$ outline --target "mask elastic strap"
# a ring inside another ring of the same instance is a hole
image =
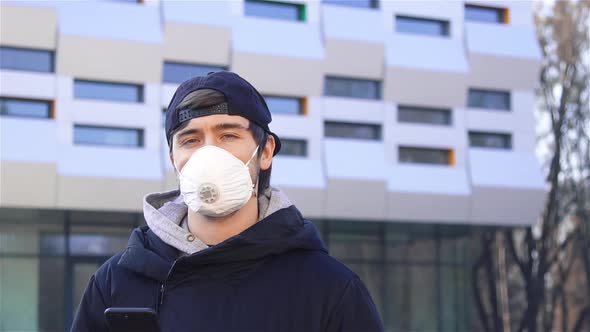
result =
[[[251,157],[245,165],[248,167],[250,163],[255,156],[258,150],[259,146],[257,146],[253,153]]]
[[[257,196],[256,187],[256,186],[258,182],[258,175],[257,175],[255,180],[253,184],[252,182],[252,192],[255,197]],[[248,167],[250,163],[255,156],[258,150],[259,146],[257,146],[252,155],[250,159],[245,165],[247,167]]]

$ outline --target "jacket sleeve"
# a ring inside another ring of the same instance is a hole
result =
[[[104,312],[107,307],[103,294],[96,279],[95,275],[92,275],[87,286],[76,314],[70,332],[84,332],[88,331],[99,332],[103,331],[107,332],[108,330],[104,316]]]
[[[368,291],[365,286],[356,275],[348,284],[342,297],[339,303],[336,307],[329,320],[327,332],[356,332],[360,331],[373,332],[377,332],[384,331],[383,324],[377,309]]]

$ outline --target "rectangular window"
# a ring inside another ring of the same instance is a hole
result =
[[[54,72],[54,52],[52,51],[31,49],[7,47],[0,47],[0,68],[4,69],[15,70],[41,72]]]
[[[40,118],[52,118],[52,101],[35,100],[12,98],[6,98],[2,97],[0,100],[0,115],[5,116]]]
[[[331,4],[347,6],[362,8],[378,8],[378,0],[322,0],[322,3],[327,4]]]
[[[469,143],[471,147],[479,147],[499,149],[512,149],[512,138],[510,134],[501,133],[497,133],[481,132],[470,131],[468,135],[469,135]]]
[[[356,79],[336,77],[331,77],[329,76],[325,78],[324,95],[329,96],[348,97],[366,99],[373,99],[377,100],[381,99],[380,82],[373,80]]]
[[[268,18],[292,21],[305,21],[306,17],[305,6],[301,4],[287,3],[259,0],[246,0],[244,5],[245,7],[245,16],[251,16]]]
[[[411,106],[403,105],[398,105],[398,122],[405,123],[413,123],[426,124],[443,125],[447,126],[451,125],[452,120],[451,117],[451,111],[448,109],[431,108]]]
[[[395,17],[395,26],[396,32],[417,34],[435,36],[449,36],[449,21],[441,20],[429,19],[405,16],[399,16],[399,15]]]
[[[501,91],[478,89],[470,88],[468,92],[468,107],[473,108],[478,108],[500,110],[505,110],[509,111],[511,108],[510,91]]]
[[[291,139],[281,139],[281,145],[280,156],[296,156],[307,157],[307,140]]]
[[[79,145],[101,145],[127,147],[144,147],[144,134],[143,129],[107,127],[95,126],[80,125],[74,125],[74,144]]]
[[[287,97],[269,96],[264,96],[267,105],[272,114],[288,114],[297,115],[304,114],[304,99],[302,98]]]
[[[140,103],[144,101],[143,85],[94,81],[74,79],[74,97],[78,99],[90,99],[123,102],[136,102]]]
[[[412,163],[427,164],[448,165],[452,164],[452,150],[444,149],[423,148],[407,147],[401,147],[400,145],[398,158],[400,163]]]
[[[163,82],[170,83],[181,83],[193,77],[200,76],[205,76],[211,72],[223,71],[225,68],[218,66],[202,65],[182,63],[172,62],[164,62],[163,71]]]
[[[506,9],[489,7],[474,5],[465,5],[465,21],[472,21],[490,23],[507,23],[507,19],[506,15],[507,13]]]
[[[338,122],[326,121],[324,128],[326,137],[337,138],[347,138],[369,140],[381,140],[381,125],[350,123]]]

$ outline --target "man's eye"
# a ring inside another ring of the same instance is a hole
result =
[[[231,139],[229,140],[238,138],[238,136],[234,134],[225,134],[221,136],[223,137],[222,138],[226,140]]]
[[[197,139],[193,139],[195,138],[191,139],[187,139],[186,142],[185,140],[183,144],[189,144],[196,143],[197,141]]]

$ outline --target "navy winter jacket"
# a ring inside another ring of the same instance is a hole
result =
[[[303,218],[294,206],[277,211],[239,234],[221,243],[190,255],[178,258],[177,250],[165,243],[147,227],[134,230],[129,241],[128,248],[110,259],[91,277],[72,326],[72,331],[108,331],[103,312],[110,307],[150,307],[156,310],[162,331],[193,331],[197,332],[256,331],[383,331],[383,326],[375,306],[365,286],[354,273],[327,253],[313,224]]]

